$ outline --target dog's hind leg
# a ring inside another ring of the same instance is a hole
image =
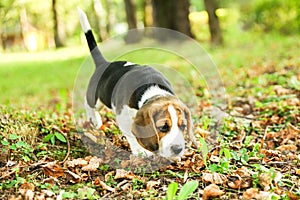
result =
[[[86,111],[88,121],[92,123],[95,127],[95,128],[99,129],[102,125],[102,120],[100,115],[98,111],[97,112],[97,107],[98,107],[96,104],[95,108],[90,107],[90,106],[87,101],[86,96],[85,98],[85,103],[84,103]],[[98,105],[98,102],[97,103]]]

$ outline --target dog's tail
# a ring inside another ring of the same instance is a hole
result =
[[[80,23],[83,31],[85,34],[88,45],[94,61],[96,66],[96,67],[106,64],[104,65],[108,64],[108,63],[103,56],[100,51],[97,45],[96,41],[92,32],[90,24],[86,15],[84,11],[78,7],[78,11]]]

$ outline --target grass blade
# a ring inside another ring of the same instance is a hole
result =
[[[178,198],[176,199],[180,200],[184,200],[188,198],[190,194],[191,195],[198,187],[198,181],[189,181],[191,182],[186,182],[188,183],[184,184],[180,191],[178,195]]]

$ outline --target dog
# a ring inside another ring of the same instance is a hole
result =
[[[85,106],[88,120],[97,128],[101,127],[102,123],[101,117],[97,111],[102,104],[111,109],[116,116],[116,121],[120,130],[126,137],[131,149],[133,155],[146,157],[156,155],[164,157],[170,160],[176,160],[180,159],[184,152],[185,146],[184,132],[187,131],[190,138],[194,145],[197,146],[192,130],[193,126],[190,112],[186,105],[177,98],[170,83],[160,72],[149,66],[143,66],[125,61],[108,62],[102,55],[93,35],[87,16],[79,7],[78,12],[81,26],[86,38],[96,68],[90,80],[85,97]]]

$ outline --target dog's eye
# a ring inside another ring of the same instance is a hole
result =
[[[160,132],[164,132],[164,133],[168,132],[170,128],[168,124],[166,122],[163,126],[159,126],[158,129]]]
[[[180,130],[183,131],[185,130],[186,126],[187,125],[183,124],[179,126]]]

